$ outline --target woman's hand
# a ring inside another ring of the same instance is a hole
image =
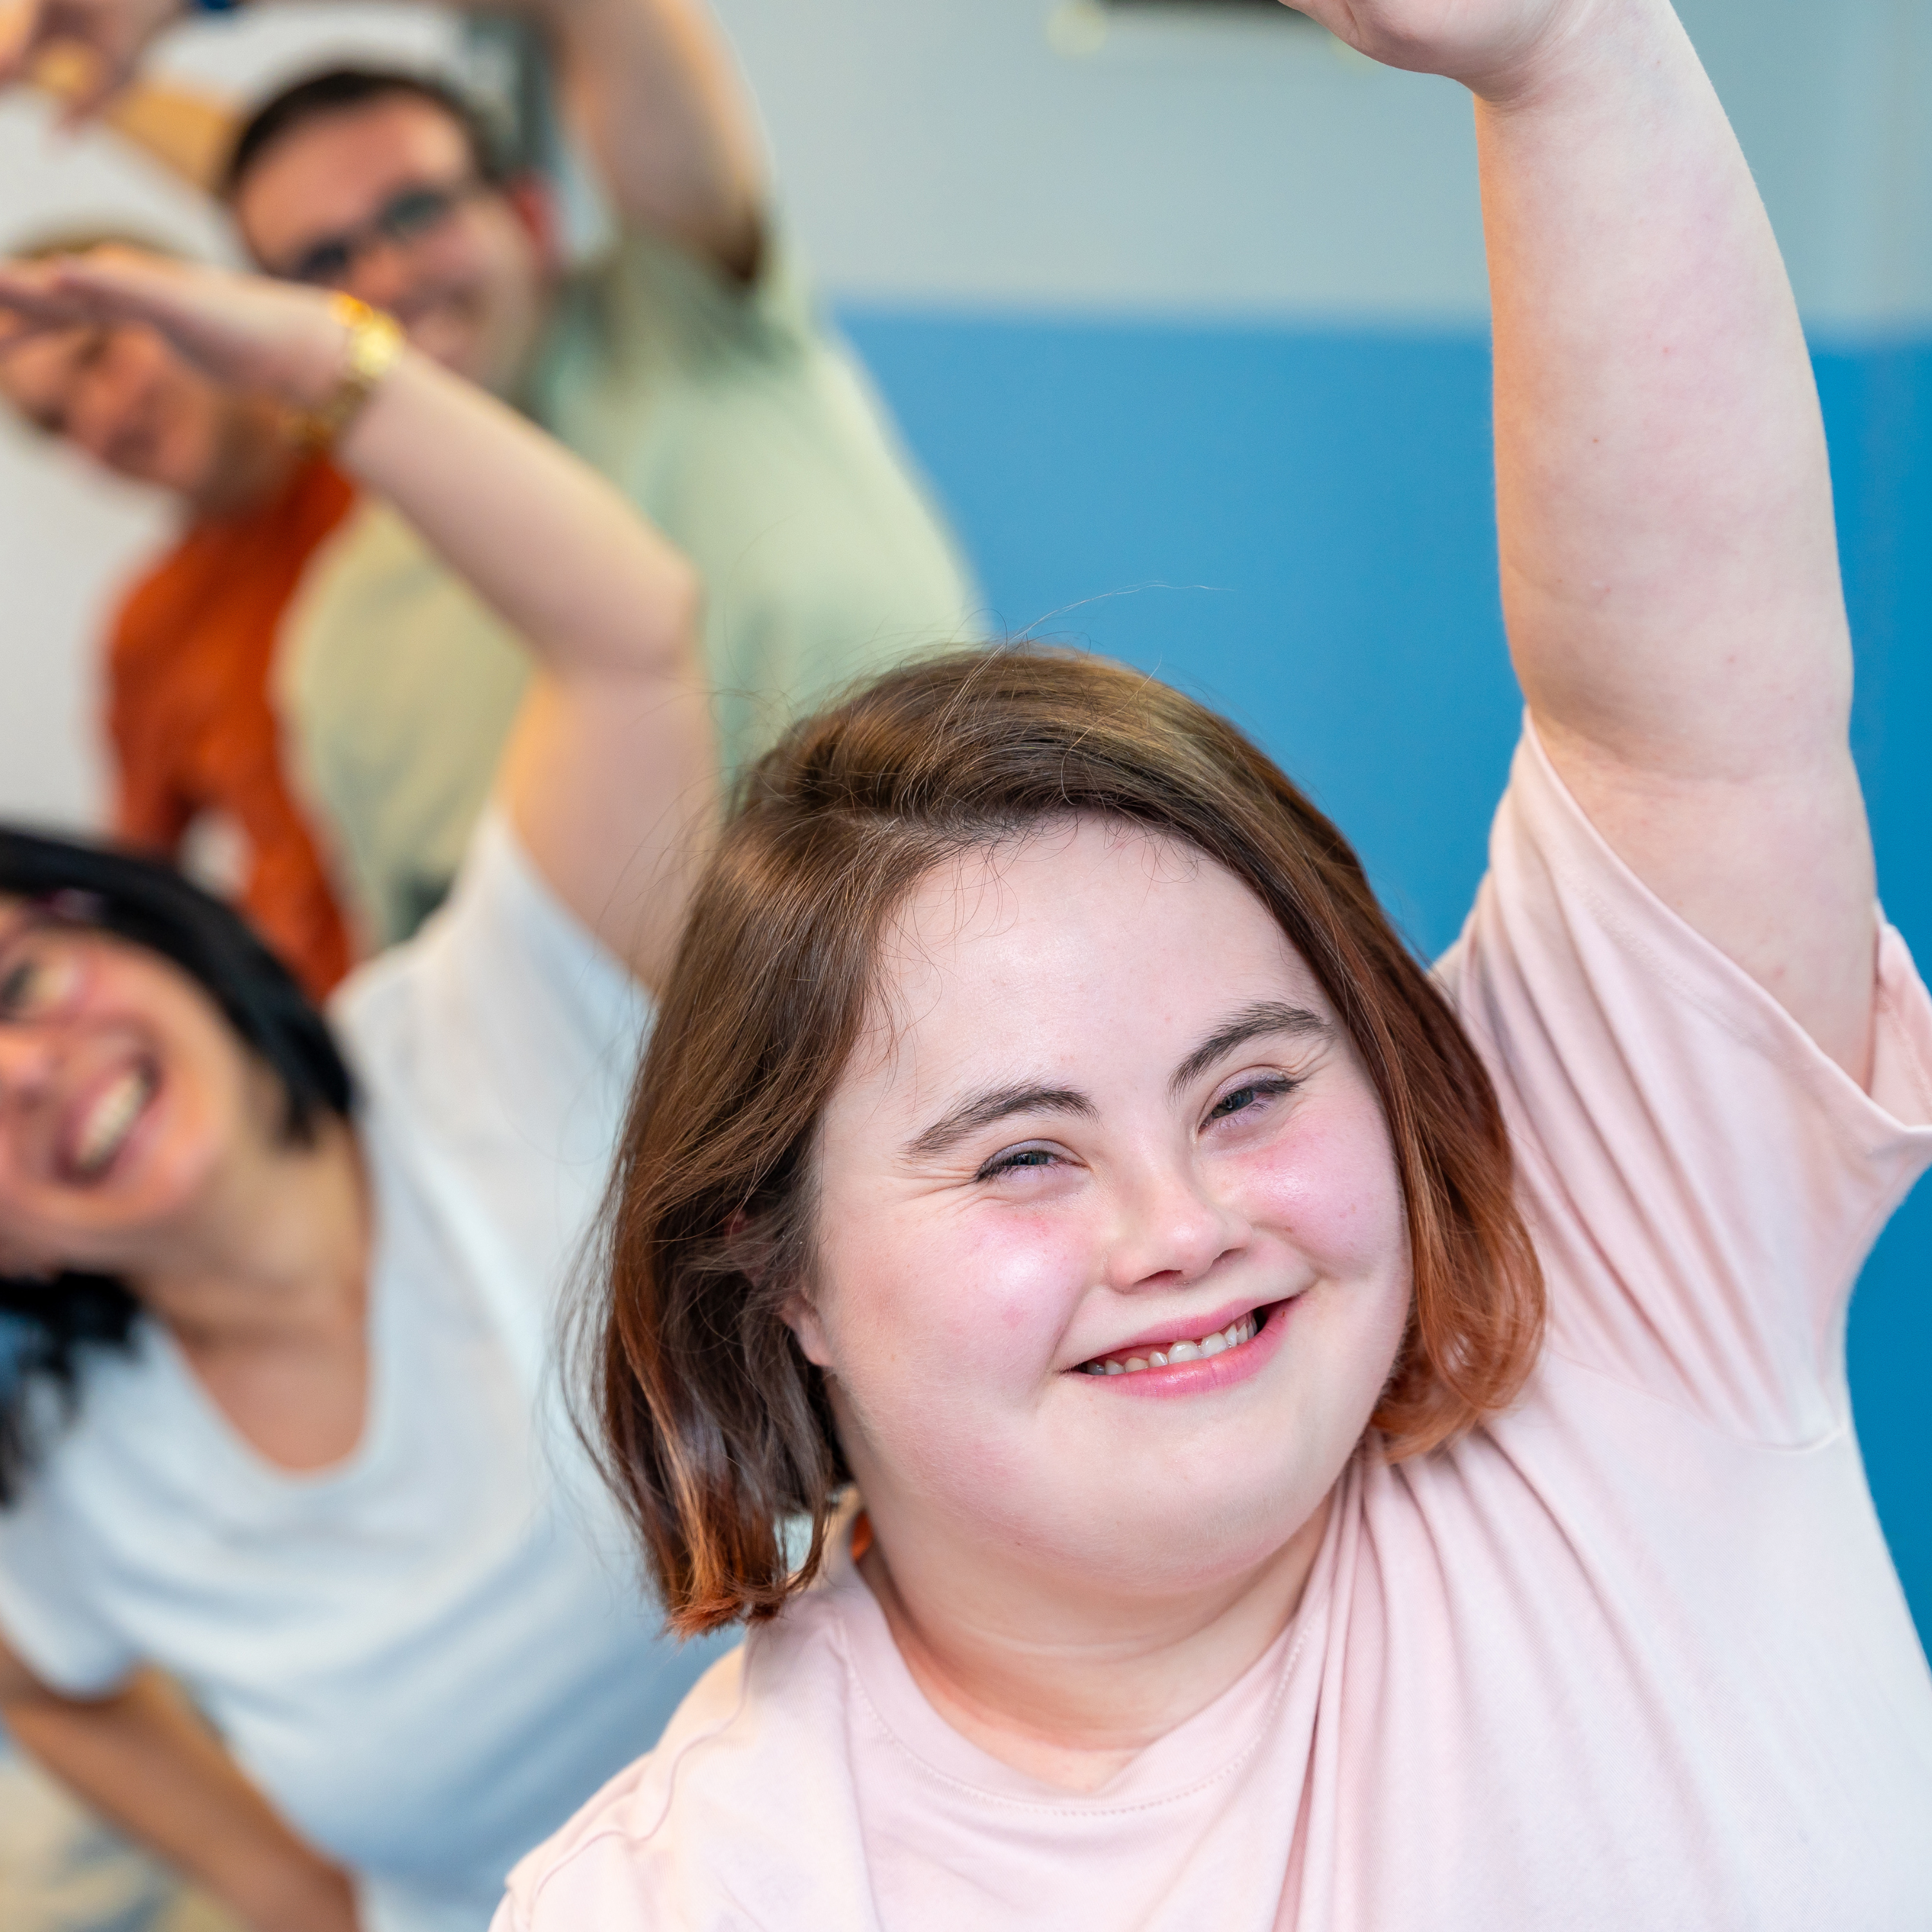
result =
[[[298,411],[317,409],[333,394],[344,370],[349,328],[323,294],[256,277],[239,275],[112,248],[52,261],[0,264],[0,347],[32,332],[81,326],[148,326],[159,332],[188,360],[227,388],[266,396]]]
[[[220,1900],[257,1932],[360,1932],[353,1883],[346,1872],[297,1835],[242,1771],[176,1686],[151,1667],[138,1670],[122,1688],[95,1699],[68,1698],[42,1684],[0,1638],[0,1711],[16,1743],[91,1806]]]
[[[1579,30],[1622,0],[1286,0],[1359,51],[1387,65],[1456,79],[1487,99],[1504,99],[1527,90],[1559,50],[1574,46]]]
[[[0,85],[22,80],[44,56],[54,50],[85,57],[87,82],[68,98],[66,118],[76,122],[92,114],[128,84],[152,40],[187,11],[182,0],[0,0]]]
[[[269,1876],[256,1889],[238,1896],[232,1889],[225,1900],[244,1915],[247,1922],[262,1932],[364,1932],[357,1909],[353,1882],[344,1869],[317,1858],[305,1862],[291,1861],[287,1868]]]

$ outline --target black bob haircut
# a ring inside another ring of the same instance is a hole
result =
[[[482,105],[434,75],[408,70],[345,66],[319,73],[287,86],[258,106],[238,130],[222,171],[219,192],[223,200],[232,202],[250,170],[268,148],[309,121],[398,97],[424,102],[446,114],[464,135],[476,173],[488,186],[500,186],[513,171],[506,135]]]
[[[244,1043],[277,1075],[286,1096],[285,1132],[298,1144],[311,1140],[322,1118],[350,1115],[354,1085],[326,1022],[287,970],[238,914],[162,862],[128,850],[0,826],[0,896],[40,904],[62,921],[108,934],[160,956],[188,974],[210,996]],[[93,1346],[125,1346],[131,1335],[139,1306],[127,1286],[114,1277],[69,1271],[52,1279],[0,1276],[0,1316],[9,1331],[0,1350],[0,1505],[14,1499],[32,1457],[31,1384],[51,1379],[71,1406],[77,1398],[80,1351]]]

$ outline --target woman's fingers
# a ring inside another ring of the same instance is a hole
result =
[[[158,310],[186,303],[192,308],[196,272],[128,249],[110,246],[92,250],[86,254],[59,257],[48,264],[56,286],[76,298],[124,307],[131,310]],[[211,288],[206,298],[212,308],[214,291]]]
[[[10,322],[29,322],[44,327],[92,319],[86,311],[90,298],[80,292],[64,290],[43,265],[0,264],[0,310],[6,310]]]
[[[0,307],[45,325],[156,320],[155,292],[138,278],[127,278],[106,264],[94,265],[77,258],[32,263],[0,263]]]

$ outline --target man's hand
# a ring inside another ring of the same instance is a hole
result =
[[[296,410],[314,410],[328,398],[341,376],[347,330],[325,294],[268,280],[157,259],[124,249],[103,248],[81,256],[28,263],[0,263],[0,349],[39,331],[83,326],[146,326],[157,331],[189,361],[227,388],[266,396]]]
[[[71,124],[92,116],[128,83],[153,39],[187,11],[182,0],[0,0],[0,86],[25,80],[46,55],[62,56],[67,71],[83,73],[84,81],[66,93],[65,118]]]
[[[1486,99],[1502,100],[1525,90],[1559,48],[1568,47],[1591,16],[1603,10],[1603,0],[1285,0],[1358,50],[1385,65],[1454,78]]]

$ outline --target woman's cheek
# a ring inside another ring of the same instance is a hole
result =
[[[1028,1469],[1027,1425],[1045,1376],[1053,1372],[1066,1297],[1058,1287],[1066,1263],[1062,1246],[1016,1229],[922,1218],[849,1251],[830,1331],[841,1431],[862,1485],[869,1473],[942,1514],[976,1516],[988,1498],[1020,1485]]]
[[[976,1202],[965,1212],[909,1216],[849,1253],[845,1280],[860,1291],[847,1300],[838,1349],[848,1359],[849,1380],[879,1384],[890,1378],[909,1402],[958,1396],[980,1410],[1030,1405],[1045,1378],[1055,1372],[1060,1338],[1092,1272],[1090,1240],[1079,1217]],[[870,1408],[896,1406],[884,1388],[876,1388]]]
[[[1061,1340],[1083,1294],[1098,1275],[1092,1232],[1085,1215],[1066,1203],[1031,1208],[983,1202],[960,1224],[952,1273],[951,1311],[958,1346],[970,1353],[985,1378],[985,1394],[1030,1403],[1044,1379],[1057,1372]]]
[[[1323,1272],[1347,1276],[1385,1264],[1407,1246],[1406,1216],[1392,1146],[1378,1108],[1371,1104],[1331,1110],[1323,1118],[1297,1124],[1282,1141],[1240,1161],[1236,1181],[1249,1221],[1282,1236]]]

